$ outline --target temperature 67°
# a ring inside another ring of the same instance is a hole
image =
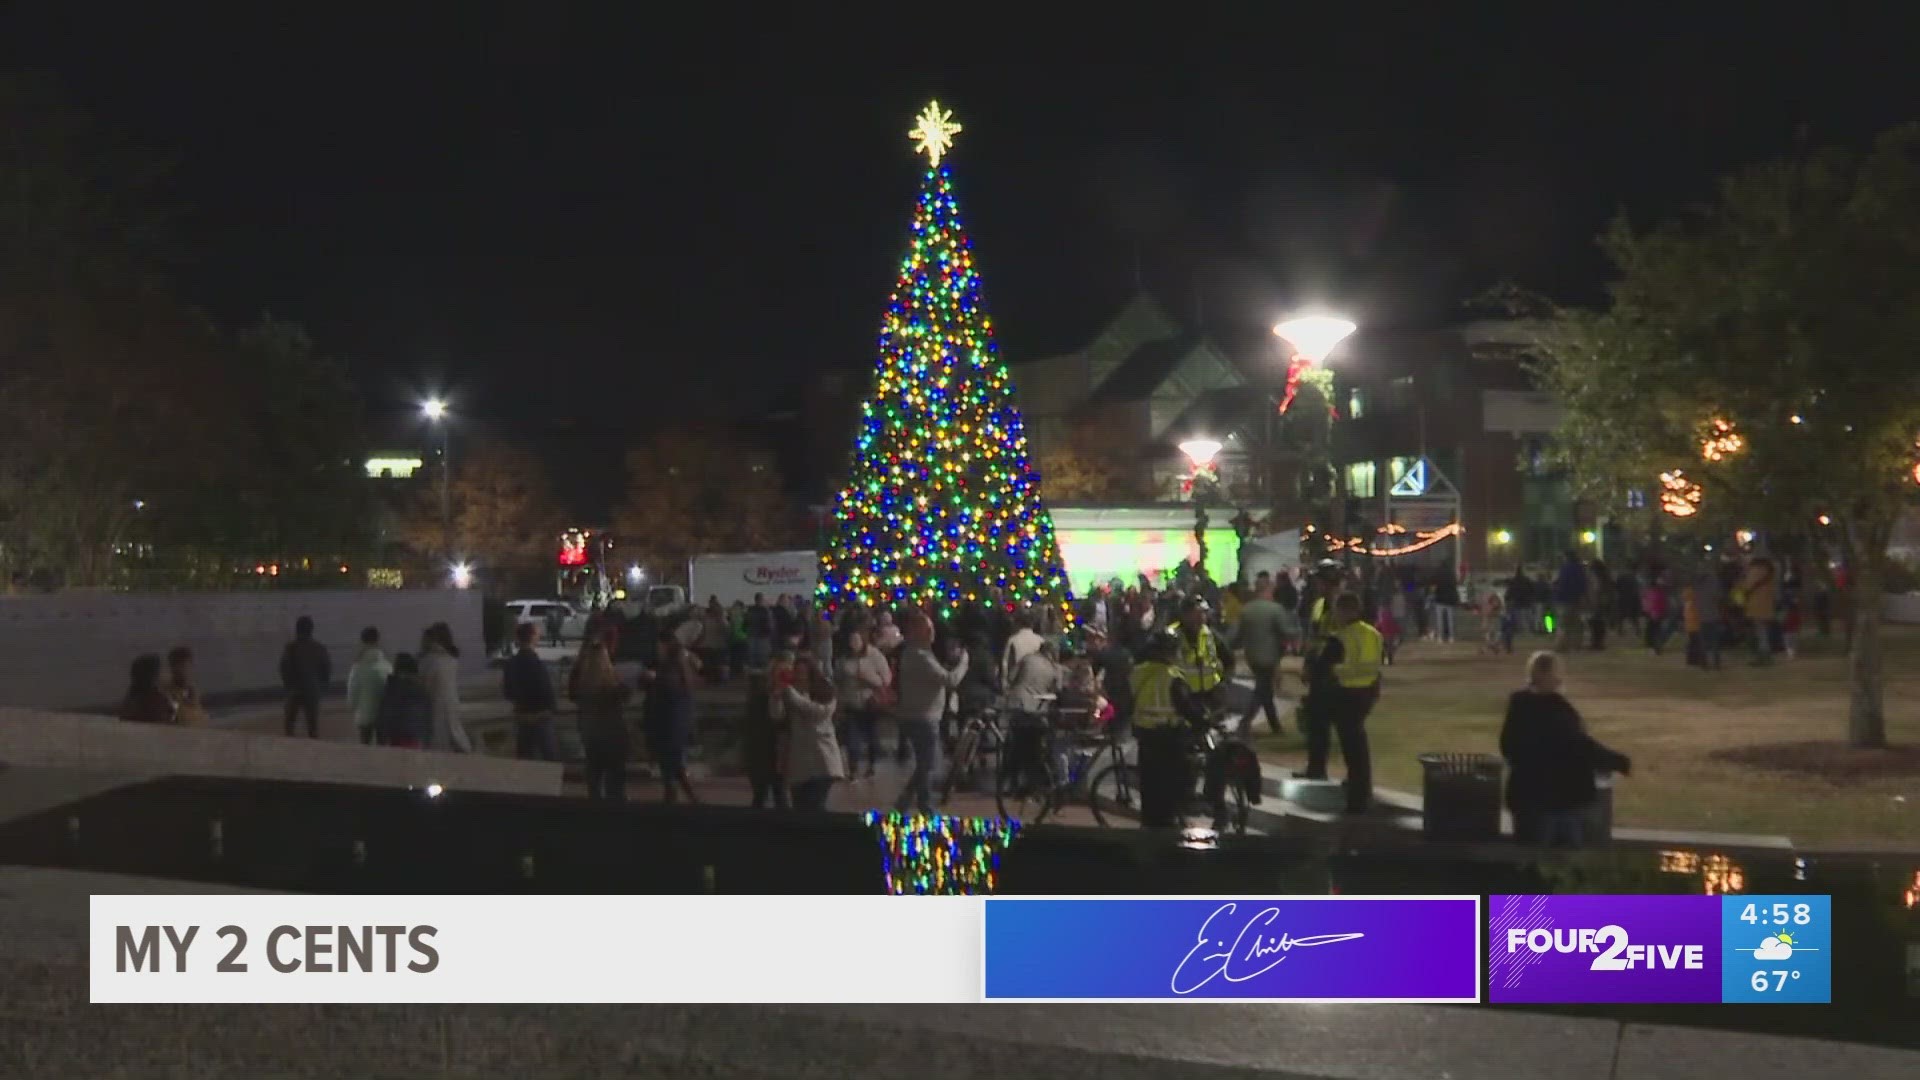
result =
[[[1751,988],[1757,992],[1778,992],[1783,989],[1789,979],[1796,980],[1801,978],[1800,971],[1776,970],[1769,971],[1762,970],[1753,972],[1750,981]]]

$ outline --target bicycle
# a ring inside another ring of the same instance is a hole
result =
[[[1182,819],[1212,819],[1236,836],[1245,834],[1260,780],[1257,758],[1248,744],[1229,733],[1230,718],[1216,714],[1205,728],[1196,727],[1189,749],[1189,769],[1194,781],[1181,814]],[[1087,798],[1096,822],[1103,827],[1140,822],[1138,765],[1121,760],[1097,773],[1089,785]],[[1219,809],[1207,794],[1209,775],[1223,786],[1225,822],[1218,822]]]
[[[1097,771],[1103,754],[1118,764],[1124,760],[1120,743],[1105,734],[1088,731],[1086,710],[1054,708],[1045,716],[1026,714],[1030,718],[1008,730],[1001,766],[996,775],[996,803],[1001,815],[1032,824],[1042,823],[1050,814],[1075,802],[1078,792]]]
[[[949,764],[942,782],[939,802],[944,805],[950,801],[957,784],[964,780],[970,782],[989,754],[998,762],[1002,754],[1004,735],[999,722],[999,710],[988,706],[963,719],[949,758]]]

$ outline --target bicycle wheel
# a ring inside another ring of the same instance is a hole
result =
[[[1107,766],[1094,775],[1088,787],[1088,802],[1095,821],[1102,827],[1121,827],[1138,826],[1140,821],[1137,768],[1132,765],[1121,763]]]
[[[1055,788],[1050,769],[1044,766],[1003,759],[1000,768],[996,770],[996,803],[1001,817],[1029,824],[1040,824],[1053,809]]]
[[[980,741],[979,728],[969,725],[962,733],[957,743],[942,782],[940,802],[943,806],[950,801],[958,779],[969,773],[974,765]]]

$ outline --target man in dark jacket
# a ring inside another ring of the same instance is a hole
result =
[[[1114,738],[1123,739],[1129,734],[1133,713],[1133,692],[1132,688],[1133,654],[1098,628],[1089,628],[1087,632],[1088,652],[1100,677],[1102,692],[1113,707],[1113,715],[1107,732]]]
[[[1239,730],[1242,737],[1249,735],[1255,714],[1264,711],[1271,730],[1278,735],[1282,728],[1275,700],[1278,686],[1280,660],[1284,653],[1288,632],[1285,612],[1275,600],[1272,577],[1263,570],[1256,579],[1254,599],[1243,607],[1233,635],[1232,647],[1245,656],[1254,680],[1253,696],[1241,718]]]
[[[550,675],[536,648],[539,635],[538,623],[520,623],[516,628],[517,652],[506,664],[503,676],[503,695],[512,705],[516,734],[516,756],[527,759],[554,761],[559,759],[555,725],[556,699]]]
[[[287,694],[284,713],[285,734],[290,737],[296,734],[297,720],[304,715],[308,738],[316,738],[321,695],[331,683],[330,658],[326,648],[314,639],[314,624],[311,617],[303,615],[296,620],[295,639],[284,648],[280,664],[280,674],[283,687]]]
[[[774,648],[776,627],[772,609],[767,605],[763,594],[756,593],[744,617],[744,626],[748,640],[748,666],[753,669],[764,670],[770,662]]]
[[[1500,748],[1509,768],[1505,801],[1513,816],[1516,839],[1554,846],[1579,847],[1588,841],[1587,819],[1598,798],[1597,772],[1631,775],[1632,761],[1586,734],[1580,715],[1562,693],[1563,671],[1559,656],[1545,651],[1534,654],[1528,665],[1528,686],[1511,694],[1500,737]]]

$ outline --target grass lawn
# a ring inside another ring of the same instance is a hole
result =
[[[1598,740],[1633,758],[1634,774],[1616,787],[1616,821],[1622,825],[1781,835],[1800,841],[1841,840],[1920,842],[1920,773],[1837,780],[1759,768],[1715,758],[1716,753],[1757,745],[1845,739],[1847,704],[1846,663],[1837,646],[1812,642],[1812,654],[1758,668],[1732,655],[1718,673],[1686,667],[1675,648],[1659,658],[1637,645],[1569,655],[1567,693]],[[1405,792],[1420,792],[1419,752],[1468,751],[1495,753],[1507,694],[1521,683],[1526,653],[1544,641],[1522,638],[1513,657],[1480,655],[1476,645],[1412,643],[1389,670],[1380,702],[1368,722],[1377,784]],[[1888,741],[1908,747],[1920,742],[1920,630],[1890,626],[1886,631]],[[1285,735],[1260,735],[1262,758],[1295,766],[1304,761],[1303,742],[1292,724]],[[1283,695],[1297,696],[1301,685],[1290,660]]]

